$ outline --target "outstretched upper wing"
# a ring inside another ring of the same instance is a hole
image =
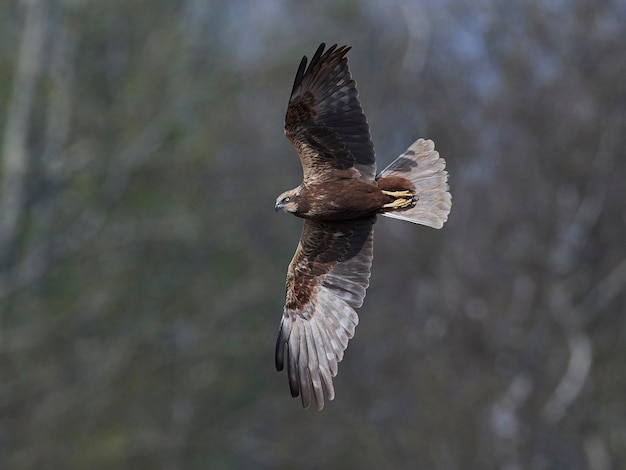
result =
[[[318,410],[324,407],[324,388],[330,401],[335,397],[332,379],[337,373],[337,365],[341,360],[349,339],[353,336],[359,318],[353,309],[361,306],[368,286],[373,255],[373,226],[376,217],[338,222],[321,222],[305,219],[301,240],[288,269],[286,301],[276,346],[276,366],[279,371],[283,369],[286,352],[289,381],[292,397],[300,395],[305,408],[309,406],[312,393]]]
[[[346,55],[351,47],[333,45],[324,53],[325,44],[321,43],[307,69],[307,56],[303,57],[296,75],[286,115],[285,133],[291,141],[299,154],[303,168],[305,181],[320,178],[332,178],[334,170],[348,170],[354,167],[361,173],[357,176],[366,181],[373,181],[376,172],[374,148],[370,137],[368,124],[359,102],[355,81],[351,77],[348,67]]]

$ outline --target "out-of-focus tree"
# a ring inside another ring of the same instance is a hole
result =
[[[558,2],[352,1],[295,2],[88,0],[14,0],[0,4],[0,466],[11,468],[286,468],[554,468],[601,470],[626,466],[623,356],[625,352],[626,201],[626,52],[626,10],[619,0]],[[448,163],[453,204],[450,220],[441,232],[387,220],[378,221],[372,281],[358,327],[336,379],[337,397],[321,414],[303,411],[289,397],[286,378],[273,372],[272,350],[281,310],[285,270],[297,243],[300,221],[272,214],[275,195],[299,182],[300,165],[281,129],[291,81],[301,54],[311,55],[320,42],[352,44],[350,59],[382,167],[419,136],[432,138]]]

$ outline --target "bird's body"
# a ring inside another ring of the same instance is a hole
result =
[[[366,120],[357,97],[356,85],[349,72],[345,55],[350,48],[333,46],[325,52],[323,43],[316,52],[307,69],[307,57],[303,58],[296,75],[286,116],[285,133],[292,142],[301,159],[304,177],[299,187],[279,195],[275,207],[305,219],[300,242],[288,269],[285,306],[276,346],[276,367],[282,371],[286,357],[291,392],[294,397],[300,395],[305,408],[313,397],[319,410],[324,407],[324,389],[329,399],[335,398],[332,378],[359,320],[354,309],[361,306],[368,286],[373,255],[373,226],[378,214],[438,228],[446,221],[451,205],[444,162],[435,150],[432,141],[420,139],[377,176],[374,150]]]
[[[395,198],[382,192],[383,189],[389,191],[400,191],[407,190],[411,191],[412,185],[410,181],[400,178],[391,178],[389,182],[386,179],[379,183],[375,181],[370,183],[354,178],[352,179],[341,179],[303,184],[298,187],[290,198],[297,202],[297,209],[292,213],[299,217],[326,221],[355,219],[374,215],[385,211],[384,205],[394,202]]]

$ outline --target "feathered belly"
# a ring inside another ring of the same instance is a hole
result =
[[[383,194],[375,183],[369,183],[354,179],[347,179],[329,182],[324,182],[309,186],[305,193],[301,195],[303,212],[295,214],[301,217],[322,220],[347,220],[368,217],[380,212],[383,205],[388,202],[388,197]]]

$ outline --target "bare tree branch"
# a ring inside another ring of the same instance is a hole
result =
[[[558,321],[567,333],[567,338],[570,351],[570,357],[567,369],[565,373],[554,392],[544,407],[544,417],[549,424],[555,424],[563,418],[568,408],[575,400],[581,391],[591,369],[593,352],[592,343],[583,328],[604,309],[626,286],[626,259],[620,262],[602,281],[598,283],[576,308],[566,309],[570,313],[569,317],[575,320],[576,324],[568,321],[564,325],[565,314],[558,315]]]
[[[126,190],[130,175],[136,169],[155,151],[161,146],[165,138],[165,116],[159,115],[144,128],[134,141],[121,151],[116,158],[112,159],[107,176],[100,191],[92,203],[76,220],[66,231],[52,240],[49,254],[46,248],[47,242],[31,248],[25,258],[10,269],[0,273],[0,298],[6,297],[16,290],[29,284],[45,274],[53,263],[78,251],[91,241],[105,223],[108,207],[120,199]]]
[[[611,171],[622,133],[624,119],[620,113],[615,113],[607,119],[607,124],[600,139],[597,152],[594,160],[584,197],[571,223],[565,227],[561,234],[560,242],[551,261],[552,267],[556,274],[568,273],[573,267],[577,252],[580,247],[587,239],[590,231],[597,222],[601,214],[608,189],[606,182]]]
[[[25,180],[29,167],[29,159],[27,147],[28,129],[35,96],[35,86],[41,71],[47,32],[47,10],[48,2],[40,0],[25,1],[26,11],[26,18],[19,52],[18,63],[13,82],[13,89],[9,100],[7,120],[4,133],[2,181],[0,200],[0,266],[6,266],[11,257],[15,240],[19,232],[19,221],[25,205]]]
[[[567,410],[576,399],[580,393],[589,374],[592,362],[592,345],[584,330],[578,328],[568,333],[567,338],[570,351],[570,357],[567,369],[559,384],[544,407],[543,411],[544,419],[550,424],[555,424],[563,418]]]
[[[591,370],[593,353],[593,346],[584,329],[585,323],[584,319],[593,315],[587,311],[597,312],[602,305],[592,305],[590,299],[605,300],[614,297],[626,282],[626,262],[623,268],[621,264],[603,281],[596,286],[588,297],[576,307],[573,304],[572,294],[565,281],[560,278],[572,270],[580,248],[587,239],[591,230],[598,220],[602,212],[606,198],[607,190],[606,179],[611,169],[616,150],[623,121],[621,114],[614,114],[610,119],[600,140],[599,147],[594,164],[594,171],[589,178],[585,195],[571,223],[564,231],[551,265],[555,281],[550,293],[551,315],[564,331],[568,341],[570,356],[567,369],[553,393],[544,406],[543,413],[544,419],[552,425],[560,421],[582,390]]]
[[[72,108],[72,96],[74,72],[74,40],[68,33],[64,22],[58,21],[50,32],[51,51],[48,78],[50,85],[46,110],[46,124],[43,149],[40,159],[35,162],[38,166],[35,172],[37,180],[37,192],[32,200],[29,213],[31,222],[34,226],[32,246],[42,246],[41,255],[45,257],[39,263],[42,267],[50,262],[51,236],[51,227],[54,216],[60,204],[59,197],[61,186],[58,182],[58,178],[62,165],[62,155],[67,143],[69,133]],[[60,0],[61,6],[64,0]]]
[[[612,466],[611,458],[604,442],[599,434],[593,434],[593,435],[586,437],[583,442],[583,446],[590,470],[610,470]]]
[[[579,316],[585,325],[591,322],[600,313],[604,310],[611,301],[626,289],[626,259],[623,259],[603,280],[596,284],[581,303],[580,308],[581,312]]]
[[[523,468],[520,462],[519,451],[520,453],[519,419],[517,415],[519,408],[523,406],[531,395],[534,386],[532,380],[527,376],[523,374],[518,374],[513,379],[509,387],[505,392],[493,405],[490,411],[489,421],[496,438],[501,442],[496,446],[501,454],[501,460],[505,462],[503,468],[512,469],[519,469]]]

